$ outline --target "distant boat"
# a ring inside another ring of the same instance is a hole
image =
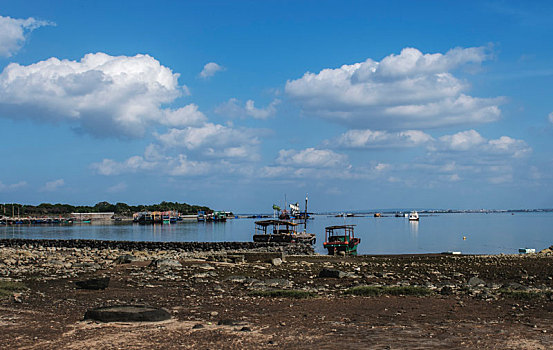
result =
[[[227,219],[227,217],[225,213],[220,211],[215,211],[215,212],[208,214],[205,217],[205,221],[212,222],[225,222]]]
[[[409,215],[408,217],[409,221],[419,221],[419,216],[417,211],[412,211]]]
[[[340,225],[338,226],[330,226],[325,228],[325,241],[323,245],[328,251],[328,255],[335,255],[341,253],[348,255],[357,255],[357,247],[361,240],[354,236],[354,225]]]
[[[375,212],[374,217],[381,217],[381,213],[376,213]]]

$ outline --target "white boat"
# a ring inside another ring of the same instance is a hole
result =
[[[409,221],[419,221],[419,216],[417,212],[416,211],[412,211],[409,215]]]

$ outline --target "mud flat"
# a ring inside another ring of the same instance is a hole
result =
[[[290,349],[333,348],[383,349],[440,348],[553,349],[553,257],[549,251],[539,254],[479,256],[412,255],[332,257],[309,254],[289,254],[279,247],[191,250],[170,246],[146,247],[96,244],[48,245],[44,241],[18,242],[0,241],[0,348],[49,349],[94,347],[98,349],[191,348],[251,349],[282,348]],[[88,310],[117,305],[145,305],[170,311],[171,319],[159,322],[98,322],[84,318]],[[80,281],[110,279],[106,289],[84,289]]]

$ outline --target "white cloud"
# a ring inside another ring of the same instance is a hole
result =
[[[65,183],[64,179],[58,179],[46,183],[44,187],[41,189],[44,191],[53,191],[57,190],[61,187],[65,185]]]
[[[7,66],[0,75],[0,115],[14,119],[27,118],[50,122],[72,122],[82,130],[98,136],[140,137],[149,129],[158,125],[183,126],[187,123],[195,124],[206,119],[194,104],[175,110],[160,108],[163,104],[170,103],[187,91],[186,87],[179,87],[178,82],[178,75],[149,55],[123,56],[112,56],[102,53],[86,54],[80,61],[61,60],[53,58],[26,66],[13,63]]]
[[[478,146],[486,142],[486,141],[479,133],[474,130],[470,130],[466,131],[460,132],[452,135],[445,135],[439,138],[442,144],[446,148],[451,150],[462,151],[473,149]]]
[[[133,156],[124,161],[120,162],[110,159],[105,159],[101,162],[91,164],[91,168],[101,175],[110,176],[128,173],[146,172],[150,172],[154,171],[158,173],[176,176],[186,176],[206,174],[212,170],[213,165],[207,162],[199,161],[194,161],[188,160],[187,156],[183,154],[179,154],[175,156],[159,156],[154,159],[146,160],[147,156]],[[149,152],[147,148],[146,153]]]
[[[185,155],[179,155],[176,160],[176,164],[171,166],[169,171],[169,175],[180,176],[201,175],[210,172],[210,167],[209,163],[205,162],[193,161],[189,161]]]
[[[253,130],[247,129],[236,129],[218,124],[208,123],[200,127],[188,127],[184,129],[170,129],[167,133],[155,135],[157,139],[164,148],[179,148],[194,151],[198,151],[206,155],[218,157],[230,157],[234,158],[239,157],[245,158],[252,157],[256,157],[257,148],[255,146],[259,144],[258,138],[253,134]]]
[[[549,112],[548,118],[549,122],[553,123],[553,112],[551,112],[550,114]]]
[[[390,169],[391,165],[389,164],[383,163],[379,163],[374,166],[374,170],[376,170],[378,172],[383,172],[389,169]]]
[[[199,76],[204,79],[210,78],[218,72],[224,70],[224,67],[223,67],[218,64],[214,62],[210,62],[206,64],[205,64],[202,71],[200,72]]]
[[[244,106],[242,106],[240,101],[235,98],[231,98],[226,102],[217,107],[215,110],[216,113],[222,115],[229,117],[236,118],[252,117],[256,119],[266,119],[276,114],[276,106],[280,104],[281,101],[278,99],[274,99],[267,107],[263,108],[256,108],[254,100],[247,100]]]
[[[280,150],[276,162],[281,165],[285,165],[303,168],[326,168],[345,167],[349,167],[348,161],[346,155],[337,153],[330,150],[324,149],[308,148],[300,151],[294,150]]]
[[[439,138],[438,146],[436,146],[438,151],[467,151],[476,152],[483,156],[499,155],[500,156],[510,156],[516,158],[520,158],[525,156],[532,152],[532,149],[523,140],[519,140],[506,136],[502,136],[497,139],[488,140],[483,137],[475,130],[469,130],[450,135],[445,135]]]
[[[374,129],[398,129],[448,126],[458,124],[491,122],[497,120],[500,116],[499,104],[502,98],[475,98],[462,93],[468,88],[467,84],[456,78],[450,71],[465,64],[479,64],[487,58],[484,48],[459,48],[451,50],[444,54],[422,54],[419,50],[412,48],[404,48],[400,54],[387,56],[379,62],[369,59],[364,62],[333,69],[325,69],[316,74],[308,72],[300,79],[287,81],[285,91],[288,95],[299,104],[305,113],[323,117],[333,121],[341,122],[358,127],[370,127]]]
[[[207,117],[200,111],[198,110],[198,106],[194,104],[189,104],[184,107],[176,109],[167,109],[163,110],[164,114],[164,117],[160,119],[160,123],[167,126],[177,127],[190,126],[198,126],[202,125],[207,121]]]
[[[332,144],[339,147],[350,148],[379,148],[402,147],[414,147],[424,145],[434,140],[431,136],[421,131],[415,130],[410,130],[392,133],[385,131],[376,131],[367,129],[362,130],[356,129],[354,130],[350,130],[341,135],[335,140],[325,142],[328,144]]]
[[[26,19],[18,19],[0,16],[0,56],[6,57],[10,57],[20,50],[27,38],[29,33],[40,27],[45,26],[55,25],[54,23],[35,19],[31,17]]]
[[[11,184],[4,184],[4,183],[0,181],[0,192],[5,192],[15,190],[26,186],[27,184],[25,181],[21,181],[17,183]]]
[[[139,156],[133,156],[122,162],[117,162],[111,159],[104,159],[99,163],[94,163],[90,166],[101,175],[117,175],[122,173],[131,172],[137,172],[143,170],[150,170],[155,168],[158,162],[152,161],[146,161],[143,157]]]

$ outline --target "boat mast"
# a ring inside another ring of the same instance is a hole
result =
[[[305,205],[304,222],[304,230],[306,231],[307,222],[308,214],[308,195],[306,192]]]

